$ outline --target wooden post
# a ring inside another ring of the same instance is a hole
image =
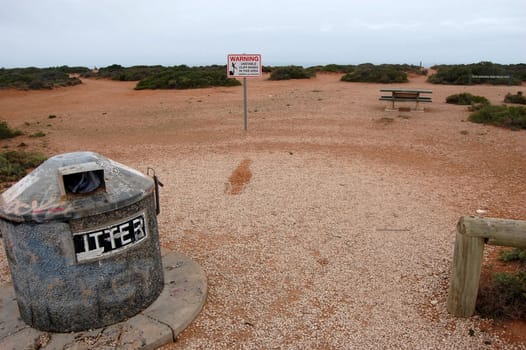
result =
[[[457,229],[453,260],[452,273],[448,293],[447,308],[450,313],[456,316],[465,317],[469,317],[473,315],[475,308],[476,300],[478,292],[484,245],[484,239],[479,237],[471,237],[463,234]]]
[[[526,248],[526,221],[467,216],[461,217],[457,225],[457,229],[451,277],[448,294],[447,307],[449,313],[460,317],[469,317],[473,315],[475,308],[479,285],[484,245],[485,244]]]

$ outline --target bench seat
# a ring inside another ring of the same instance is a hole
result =
[[[426,97],[410,98],[400,97],[386,96],[382,96],[378,99],[380,100],[387,101],[406,102],[432,102],[432,101],[431,97]]]

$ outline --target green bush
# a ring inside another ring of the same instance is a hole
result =
[[[89,72],[83,75],[83,76],[103,78],[120,81],[139,81],[153,75],[157,74],[168,68],[159,65],[155,66],[140,66],[124,67],[120,65],[114,64],[107,67],[100,68],[96,74]]]
[[[202,88],[214,86],[237,86],[242,84],[238,80],[228,78],[226,74],[226,66],[215,66],[197,67],[178,66],[170,68],[166,68],[152,75],[146,77],[137,83],[135,90],[150,89],[181,89]]]
[[[12,138],[17,136],[22,135],[22,132],[18,130],[14,130],[9,127],[7,123],[8,122],[2,121],[0,119],[0,139],[5,139]]]
[[[36,167],[42,163],[46,158],[45,156],[39,153],[19,151],[9,151],[0,153],[0,182],[8,182],[17,181],[24,176],[25,176],[28,170]]]
[[[479,84],[510,85],[520,85],[522,81],[526,78],[526,65],[503,65],[490,62],[480,62],[475,64],[463,65],[440,65],[432,67],[438,71],[427,79],[430,83],[439,84],[466,85]],[[478,78],[472,78],[473,75],[484,75],[493,76],[497,75],[504,76],[510,76],[510,79]]]
[[[237,86],[242,84],[238,80],[226,78],[226,65],[216,65],[196,67],[191,67],[184,65],[170,67],[166,67],[158,65],[154,66],[139,66],[125,67],[115,64],[107,67],[100,68],[97,73],[90,72],[84,75],[85,76],[109,79],[123,81],[138,81],[135,88],[136,90],[149,89],[182,89],[199,88],[215,86]]]
[[[500,253],[499,259],[506,262],[515,261],[519,261],[526,262],[526,249],[514,248],[512,250],[508,250],[502,251]]]
[[[517,94],[513,95],[510,93],[506,94],[504,101],[504,102],[509,103],[522,104],[526,104],[526,98],[520,90]]]
[[[505,127],[515,130],[522,129],[526,129],[526,107],[500,105],[502,106],[490,105],[486,105],[481,108],[470,115],[469,120],[473,122]]]
[[[462,105],[483,104],[488,104],[490,103],[488,99],[482,96],[479,96],[473,95],[469,93],[459,93],[461,94],[456,94],[448,96],[446,99],[446,103],[453,104]]]
[[[69,69],[66,65],[62,67],[40,68],[31,67],[27,68],[0,69],[0,88],[33,89],[50,89],[57,87],[73,86],[81,83],[80,79],[74,77],[70,77],[68,73]],[[80,68],[78,67],[72,70],[80,70]]]
[[[524,319],[526,316],[526,271],[520,271],[514,274],[508,273],[494,273],[492,280],[491,295],[493,295],[492,301],[488,303],[482,311],[486,315],[497,317],[502,317],[514,319]]]
[[[309,67],[307,69],[308,71],[317,72],[340,73],[348,73],[352,72],[355,68],[355,65],[351,65],[331,64],[327,64],[329,65],[321,66],[322,65]]]
[[[391,65],[375,65],[367,63],[358,66],[351,72],[344,75],[341,79],[342,81],[351,82],[364,82],[381,83],[385,84],[390,83],[403,83],[408,81],[407,74],[399,67]]]
[[[300,79],[308,79],[315,76],[314,72],[306,70],[304,67],[291,65],[291,66],[276,67],[272,69],[272,71],[269,80],[279,80]]]
[[[526,272],[524,268],[526,261],[526,249],[513,248],[512,250],[501,251],[499,259],[506,262],[514,261],[518,262],[518,269],[516,273],[499,272],[492,275],[489,285],[479,291],[477,302],[477,309],[480,314],[485,317],[498,317],[512,319],[524,319],[526,316]]]

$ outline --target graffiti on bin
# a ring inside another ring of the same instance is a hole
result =
[[[57,215],[57,213],[64,212],[70,209],[71,205],[65,198],[62,198],[52,191],[46,190],[33,199],[28,200],[21,200],[15,197],[9,202],[4,199],[4,203],[3,210],[6,214],[32,220],[39,222],[44,221],[49,218]]]

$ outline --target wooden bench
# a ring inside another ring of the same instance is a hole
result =
[[[395,108],[395,102],[415,102],[416,104],[414,109],[419,111],[419,102],[427,103],[432,102],[431,97],[421,96],[421,94],[431,94],[433,90],[409,89],[381,89],[380,92],[390,92],[392,95],[384,95],[379,98],[379,100],[391,102],[391,108],[385,110],[399,110]]]

